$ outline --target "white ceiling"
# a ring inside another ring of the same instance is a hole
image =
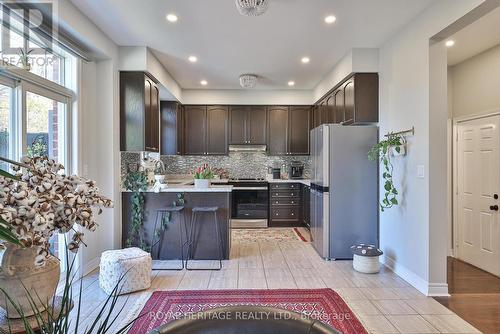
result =
[[[467,59],[483,52],[495,46],[500,44],[500,7],[499,7],[456,33],[456,34],[449,38],[455,41],[455,46],[448,48],[448,65],[451,66],[455,65]]]
[[[120,46],[149,46],[168,71],[183,89],[239,89],[238,76],[244,73],[253,73],[259,76],[257,89],[289,89],[286,83],[292,79],[296,83],[293,89],[313,89],[319,82],[349,50],[355,47],[379,47],[431,3],[436,0],[271,0],[268,11],[260,17],[244,17],[239,14],[232,0],[70,0]],[[180,18],[174,25],[165,19],[166,14],[173,12]],[[329,26],[323,20],[327,14],[334,14],[338,20]],[[187,59],[189,55],[196,55],[199,61],[193,65]],[[300,60],[304,55],[312,59],[306,66]],[[208,80],[208,85],[203,87],[199,84],[202,79]]]

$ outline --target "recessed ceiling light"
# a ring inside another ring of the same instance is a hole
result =
[[[201,80],[200,83],[201,85],[205,86],[209,83],[205,80]]]
[[[454,46],[455,42],[454,40],[449,40],[445,42],[445,44],[447,47],[451,47]]]
[[[326,22],[324,23],[330,24],[334,23],[336,21],[336,17],[332,15],[327,15],[329,16],[326,16],[324,20]]]
[[[196,56],[189,56],[188,59],[189,61],[195,63],[193,62],[197,62],[197,60],[198,60]]]
[[[178,19],[177,15],[173,14],[174,13],[171,13],[167,14],[166,18],[168,21],[173,23],[178,21]]]
[[[295,82],[293,81],[289,81],[288,84],[288,86],[294,86],[295,84]]]
[[[306,64],[310,62],[310,58],[308,57],[303,57],[301,60],[302,63]]]

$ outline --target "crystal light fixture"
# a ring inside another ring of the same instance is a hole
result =
[[[242,74],[244,75],[240,75],[239,79],[241,87],[246,88],[251,88],[255,87],[257,80],[257,76],[252,74]]]
[[[257,16],[261,15],[267,10],[268,6],[270,0],[235,0],[239,13],[246,16]]]

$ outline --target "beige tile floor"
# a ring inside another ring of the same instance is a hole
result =
[[[431,298],[427,298],[396,275],[384,267],[380,274],[374,275],[363,274],[353,271],[351,261],[325,261],[320,258],[309,243],[298,241],[272,242],[266,241],[233,243],[229,260],[225,261],[222,271],[153,271],[152,276],[152,285],[149,290],[119,297],[119,307],[126,304],[124,313],[129,311],[142,302],[151,291],[160,290],[203,289],[264,289],[287,288],[331,288],[340,294],[370,333],[479,333],[476,329]],[[99,287],[97,270],[84,278],[84,289],[82,297],[82,318],[86,323],[95,316],[98,306],[102,304],[107,296]],[[165,261],[162,265],[174,265]]]

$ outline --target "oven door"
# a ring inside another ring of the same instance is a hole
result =
[[[268,189],[266,186],[252,186],[250,187],[236,186],[233,188],[232,203],[232,221],[231,223],[232,227],[267,227],[268,217],[269,198]]]

